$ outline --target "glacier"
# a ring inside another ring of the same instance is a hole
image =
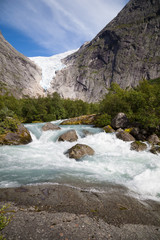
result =
[[[50,86],[50,83],[53,78],[56,74],[56,71],[59,70],[60,70],[65,67],[61,60],[71,54],[77,51],[78,49],[74,50],[72,50],[62,53],[58,54],[48,57],[36,56],[38,57],[30,57],[30,61],[31,60],[42,69],[42,79],[40,83],[43,88],[43,89],[47,90]]]

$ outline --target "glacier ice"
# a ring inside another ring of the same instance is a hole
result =
[[[54,55],[49,57],[44,57],[40,56],[36,57],[31,57],[29,58],[42,69],[42,79],[40,83],[42,87],[46,90],[50,87],[50,83],[54,76],[55,76],[55,72],[58,70],[60,70],[65,67],[61,60],[62,59],[75,52],[78,49],[69,51],[59,54]]]

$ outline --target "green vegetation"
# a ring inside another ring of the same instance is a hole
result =
[[[149,80],[149,83],[152,84],[159,84],[160,86],[160,78],[156,78],[156,79]]]
[[[81,100],[77,100],[63,99],[56,93],[49,95],[46,97],[32,98],[26,97],[19,100],[8,94],[0,95],[0,120],[4,122],[0,127],[2,132],[3,124],[10,127],[14,131],[15,126],[13,121],[12,123],[12,118],[14,114],[18,117],[18,119],[24,122],[30,123],[31,122],[43,122],[56,120],[61,119],[77,117],[82,115],[93,114],[100,114],[97,118],[96,122],[96,126],[102,127],[110,124],[111,119],[119,112],[124,112],[130,120],[132,122],[138,122],[142,128],[155,130],[155,132],[160,133],[160,78],[148,81],[144,80],[136,88],[127,90],[122,89],[116,84],[112,84],[110,89],[108,93],[100,103],[86,103]],[[5,120],[3,119],[5,116]]]
[[[0,135],[3,134],[4,134],[9,131],[13,132],[17,130],[17,125],[20,123],[13,111],[10,110],[6,107],[5,107],[0,110]]]
[[[0,209],[0,231],[1,231],[8,225],[11,220],[11,216],[7,217],[6,215],[7,211],[5,210],[9,207],[5,205]],[[3,235],[0,234],[0,240],[5,240],[5,237],[4,239]]]
[[[148,129],[154,129],[158,131],[160,131],[159,127],[160,123],[160,85],[157,78],[157,83],[151,84],[146,80],[142,81],[136,88],[128,90],[124,90],[120,88],[117,84],[112,84],[108,94],[105,96],[104,100],[100,102],[100,112],[102,113],[106,113],[110,115],[113,117],[119,112],[124,112],[130,120],[132,122],[138,122],[143,128]]]
[[[95,126],[98,127],[103,127],[111,124],[111,116],[106,113],[103,113],[105,114],[100,114],[102,115],[98,116],[95,122]]]
[[[55,120],[68,118],[73,117],[75,117],[92,113],[98,113],[99,108],[97,104],[91,104],[84,102],[81,100],[75,100],[75,101],[68,99],[63,99],[56,93],[55,92],[52,96],[48,95],[46,98],[40,97],[36,99],[37,98],[32,98],[26,97],[22,99],[17,99],[12,96],[8,94],[2,95],[0,95],[0,120],[3,121],[7,121],[6,124],[7,124],[9,120],[11,124],[11,120],[12,121],[10,117],[17,116],[20,121],[28,123],[35,122],[42,122],[51,121]],[[3,120],[3,116],[5,117]]]

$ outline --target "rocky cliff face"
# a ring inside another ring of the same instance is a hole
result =
[[[122,88],[133,87],[137,85],[142,78],[153,79],[160,76],[160,0],[131,0],[113,20],[90,42],[85,44],[75,53],[67,57],[64,61],[68,66],[57,73],[51,84],[50,93],[56,91],[65,98],[78,98],[86,101],[93,102],[97,101],[103,97],[112,82],[118,83]]]
[[[17,97],[21,97],[25,95],[29,95],[31,97],[36,97],[39,95],[43,95],[43,90],[41,86],[40,87],[41,73],[41,69],[35,65],[32,61],[14,49],[4,38],[0,32],[0,91],[4,92],[4,88],[10,91],[13,95]]]

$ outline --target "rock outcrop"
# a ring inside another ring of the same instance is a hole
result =
[[[21,145],[30,143],[32,140],[31,136],[29,132],[24,126],[23,124],[18,123],[17,126],[17,130],[15,131],[9,131],[4,134],[0,135],[0,145]]]
[[[40,87],[41,75],[41,69],[31,61],[31,60],[20,53],[9,44],[5,39],[0,32],[0,92],[4,93],[4,92],[8,91],[12,93],[15,97],[19,98],[25,96],[23,95],[28,95],[31,97],[38,97],[39,95],[43,96],[43,90],[41,86]]]
[[[54,124],[50,123],[46,123],[42,128],[43,131],[54,130],[59,130],[62,129],[58,126]]]
[[[130,0],[129,2],[115,18],[90,42],[83,45],[78,51],[67,57],[63,62],[68,66],[57,73],[51,84],[50,93],[57,91],[62,97],[66,98],[81,99],[90,102],[96,102],[102,98],[112,83],[118,83],[123,88],[135,87],[143,78],[150,79],[158,78],[160,75],[160,48],[156,46],[160,46],[160,4],[159,0]]]
[[[72,130],[68,131],[60,136],[58,139],[58,141],[67,141],[72,142],[77,141],[78,137],[75,130]]]
[[[77,160],[78,160],[87,155],[94,155],[94,150],[90,147],[88,145],[82,144],[76,144],[76,145],[69,149],[66,153],[69,157],[69,158],[73,158]]]

